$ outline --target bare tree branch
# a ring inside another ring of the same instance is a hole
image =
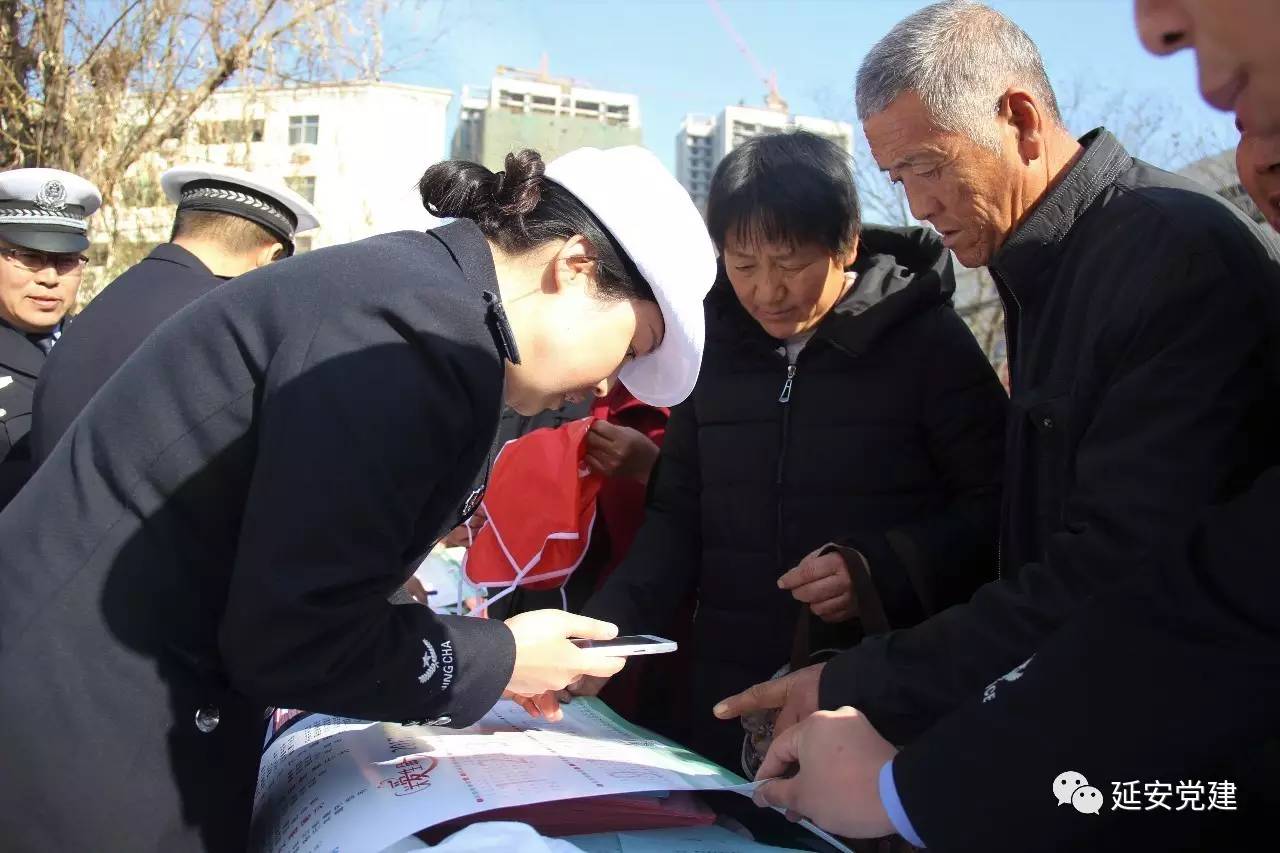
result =
[[[139,195],[138,187],[151,186],[175,140],[181,142],[202,131],[193,120],[219,89],[233,82],[251,103],[255,91],[282,86],[378,77],[385,69],[381,31],[392,0],[0,0],[0,162],[4,167],[51,166],[81,173],[102,188],[106,202],[100,219],[110,236],[106,271],[113,274],[139,241],[121,232],[121,193]]]

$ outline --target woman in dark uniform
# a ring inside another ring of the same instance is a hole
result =
[[[387,603],[420,555],[474,507],[503,403],[529,414],[619,376],[641,400],[667,406],[687,396],[697,376],[702,346],[701,300],[714,278],[714,250],[686,193],[647,151],[626,149],[576,151],[546,166],[533,151],[508,157],[505,173],[454,161],[429,168],[419,187],[429,212],[458,220],[428,232],[399,232],[314,252],[250,273],[192,304],[162,325],[99,392],[0,520],[0,724],[5,741],[0,788],[0,835],[7,850],[243,850],[266,707],[295,707],[362,718],[464,726],[480,718],[502,695],[537,696],[586,674],[611,675],[623,661],[584,654],[566,638],[612,636],[614,626],[556,611],[536,611],[504,621],[435,616],[428,608]]]

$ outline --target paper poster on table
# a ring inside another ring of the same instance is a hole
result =
[[[552,724],[531,717],[513,702],[501,702],[477,724],[464,730],[367,722],[325,715],[279,712],[272,720],[260,767],[251,834],[251,850],[272,853],[315,853],[337,851],[377,851],[425,827],[498,808],[573,798],[646,791],[735,790],[747,784],[739,777],[685,749],[631,725],[595,699],[579,699],[566,706],[564,721]]]

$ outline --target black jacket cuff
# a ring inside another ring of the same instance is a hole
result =
[[[476,722],[493,708],[510,682],[516,655],[514,638],[509,628],[501,621],[459,616],[441,616],[444,639],[423,648],[423,669],[417,680],[431,691],[432,698],[422,720],[414,721],[434,725],[465,727]]]
[[[860,693],[857,686],[859,681],[866,676],[862,664],[862,647],[868,643],[874,643],[874,639],[869,639],[826,662],[821,675],[819,685],[819,708],[825,710],[832,710],[847,705],[861,709]]]

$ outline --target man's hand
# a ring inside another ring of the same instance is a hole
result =
[[[727,698],[718,703],[712,711],[718,719],[731,719],[749,712],[777,708],[782,708],[774,725],[774,738],[818,710],[819,704],[819,684],[824,664],[815,664],[782,677],[754,685],[743,692]]]
[[[587,449],[584,460],[592,469],[609,477],[624,477],[646,483],[659,454],[659,447],[644,434],[632,428],[616,425],[604,420],[595,420],[587,435]]]
[[[617,634],[617,628],[612,624],[557,610],[546,609],[519,614],[505,621],[515,640],[516,648],[515,666],[507,689],[510,693],[530,697],[562,689],[584,675],[611,677],[625,665],[625,658],[608,656],[599,652],[588,652],[574,645],[569,638],[577,637],[600,640],[613,639]]]
[[[864,716],[852,707],[845,706],[835,711],[819,711],[775,739],[757,775],[757,779],[768,779],[756,789],[753,799],[759,806],[776,806],[786,809],[789,818],[806,817],[829,832],[852,838],[877,838],[893,834],[895,829],[879,796],[879,774],[884,764],[896,755],[897,749],[878,734]],[[793,770],[798,771],[790,778],[778,778]]]
[[[846,621],[857,614],[851,575],[842,555],[836,551],[824,554],[818,549],[801,560],[799,564],[780,577],[776,584],[782,589],[789,590],[795,599],[808,605],[813,614],[826,622],[833,623]]]

